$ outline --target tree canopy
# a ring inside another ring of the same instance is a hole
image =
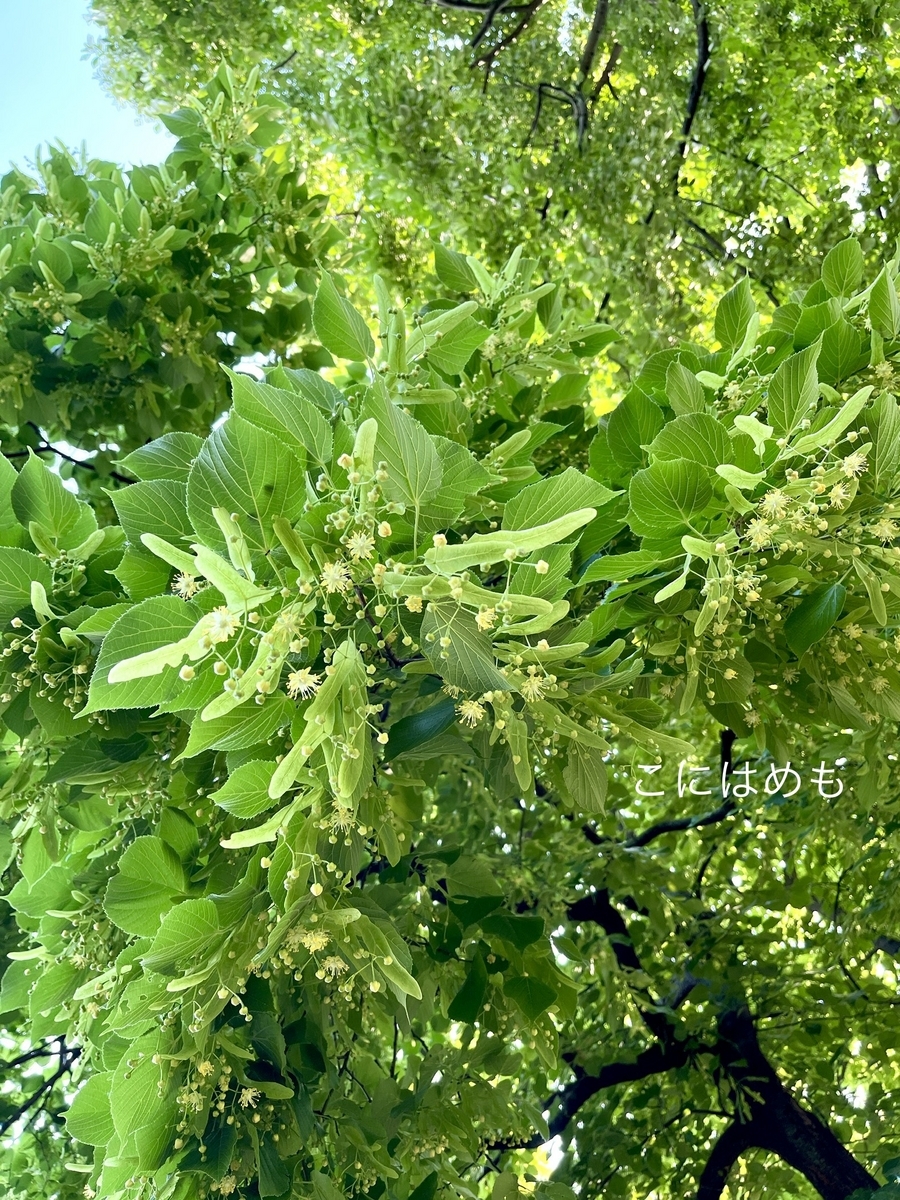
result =
[[[572,5],[558,0],[451,0],[421,3],[310,5],[300,1],[240,5],[94,0],[100,68],[115,90],[150,108],[173,101],[226,58],[245,72],[259,63],[268,88],[295,108],[298,132],[314,160],[323,153],[338,163],[350,189],[348,203],[369,219],[369,250],[411,295],[428,253],[427,232],[445,233],[498,268],[518,242],[565,261],[568,282],[582,286],[618,323],[646,336],[635,347],[646,352],[691,327],[712,281],[748,270],[778,303],[816,276],[812,264],[855,225],[872,264],[898,234],[895,211],[897,11],[895,3],[778,3],[623,5],[607,0]]]
[[[258,94],[254,77],[240,87],[226,68],[193,100],[165,119],[179,137],[178,149],[164,164],[123,170],[97,159],[82,163],[59,147],[37,164],[37,179],[14,169],[0,181],[0,294],[0,418],[26,452],[61,438],[83,450],[130,449],[171,429],[205,432],[228,404],[222,367],[251,354],[286,353],[288,345],[302,365],[302,334],[309,329],[317,261],[339,235],[322,219],[327,198],[309,194],[291,146],[283,137],[273,104]],[[93,469],[108,477],[112,454],[93,455]]]
[[[349,6],[94,1],[107,80],[163,117],[179,142],[165,164],[127,169],[55,151],[0,186],[0,1138],[4,1200],[514,1200],[518,1199],[892,1200],[899,1195],[897,723],[900,719],[900,258],[892,209],[894,18],[892,5],[588,8],[542,3]]]
[[[435,269],[451,295],[415,314],[378,278],[376,334],[325,272],[313,303],[313,330],[344,376],[276,366],[264,381],[233,373],[231,414],[207,438],[171,432],[124,457],[118,469],[137,481],[112,493],[118,522],[104,527],[37,457],[5,474],[11,520],[2,550],[7,778],[3,792],[16,880],[7,895],[19,929],[0,995],[13,1028],[52,1063],[43,1076],[25,1074],[9,1120],[58,1111],[60,1080],[82,1078],[61,1131],[49,1115],[20,1140],[17,1161],[49,1160],[52,1189],[114,1196],[430,1196],[449,1193],[568,1195],[724,1194],[797,1196],[798,1176],[825,1198],[868,1194],[895,1146],[895,745],[884,733],[898,719],[897,406],[889,357],[900,344],[895,259],[862,287],[862,252],[852,239],[835,247],[805,297],[762,325],[746,278],[719,302],[714,351],[686,345],[654,356],[588,442],[567,411],[614,332],[561,311],[559,290],[517,251],[500,274],[444,249]],[[550,1181],[539,1147],[558,1136],[563,1158]]]

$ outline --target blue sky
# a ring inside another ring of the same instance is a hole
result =
[[[86,19],[87,5],[83,0],[0,0],[0,45],[3,49],[3,65],[0,71],[0,176],[7,170],[10,160],[23,167],[34,158],[36,146],[59,139],[78,152],[85,141],[89,155],[127,164],[163,160],[175,142],[167,132],[148,123],[137,124],[134,112],[117,107],[94,77],[91,63],[82,57],[91,29]]]

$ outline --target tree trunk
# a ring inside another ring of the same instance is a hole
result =
[[[772,1152],[803,1175],[825,1200],[844,1200],[858,1189],[877,1189],[878,1183],[854,1158],[835,1135],[816,1115],[804,1109],[783,1085],[760,1047],[752,1018],[746,1009],[724,1013],[719,1025],[722,1066],[739,1098],[744,1118],[739,1118],[726,1130],[713,1150],[700,1181],[696,1200],[718,1200],[725,1186],[730,1170],[743,1152],[752,1147]]]

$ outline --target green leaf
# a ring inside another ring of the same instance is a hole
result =
[[[488,986],[488,975],[482,956],[477,950],[468,968],[465,980],[448,1007],[447,1014],[450,1020],[473,1024],[482,1013]]]
[[[287,390],[251,379],[248,375],[226,370],[231,380],[234,409],[237,414],[253,424],[283,439],[286,433],[291,443],[304,456],[308,455],[322,466],[330,465],[333,453],[333,437],[331,427],[318,407],[296,390]]]
[[[426,355],[427,361],[449,375],[460,374],[475,350],[479,348],[490,335],[490,329],[475,321],[471,316],[466,316],[463,320],[447,331],[431,346]]]
[[[172,849],[157,836],[144,836],[138,838],[127,847],[119,861],[119,868],[108,884],[104,904],[105,911],[114,924],[126,932],[140,936],[152,936],[158,931],[161,917],[187,889],[187,881],[180,861]]]
[[[900,333],[900,300],[898,300],[896,286],[886,265],[874,281],[869,298],[868,313],[872,329],[887,340],[894,340]]]
[[[284,694],[272,694],[261,707],[251,703],[237,707],[225,715],[203,722],[198,716],[194,719],[187,744],[179,757],[191,758],[206,749],[231,750],[244,749],[268,740],[275,732],[290,723],[296,707]]]
[[[745,276],[723,296],[716,310],[715,323],[715,336],[726,351],[732,352],[741,346],[750,321],[756,311],[756,306],[751,290],[749,276]]]
[[[597,323],[575,330],[576,335],[570,343],[572,352],[579,357],[595,357],[608,345],[620,340],[622,336],[615,328],[605,323]]]
[[[389,741],[385,747],[384,760],[392,759],[427,742],[446,730],[456,719],[455,703],[452,699],[446,698],[422,711],[405,716],[391,725],[389,731]]]
[[[410,1192],[408,1200],[434,1200],[440,1181],[440,1176],[438,1171],[432,1171]]]
[[[152,943],[142,960],[146,969],[169,975],[176,975],[185,965],[195,969],[202,966],[211,949],[219,944],[222,936],[216,906],[210,898],[184,900],[169,909],[161,922],[157,922]]]
[[[203,440],[195,434],[186,432],[171,432],[132,452],[119,462],[120,466],[140,480],[146,481],[161,480],[174,480],[185,484],[193,462],[203,445]]]
[[[510,943],[520,951],[539,940],[543,936],[545,924],[543,918],[536,916],[520,915],[503,912],[496,912],[481,920],[480,924],[483,931],[489,935],[495,935]]]
[[[421,625],[425,652],[436,672],[452,685],[470,693],[480,694],[489,690],[509,691],[511,686],[495,665],[491,644],[487,637],[477,630],[473,616],[455,603],[430,602]],[[441,639],[450,639],[447,646],[441,646]]]
[[[503,529],[518,530],[545,523],[589,507],[599,508],[615,498],[617,494],[570,466],[560,474],[543,479],[522,489],[505,506],[502,525]]]
[[[301,515],[306,499],[306,478],[302,465],[284,441],[233,413],[223,426],[215,430],[206,441],[191,470],[187,494],[188,512],[194,528],[205,545],[218,549],[226,549],[225,537],[212,514],[213,508],[220,507],[238,515],[240,527],[250,545],[264,552],[278,544],[272,528],[272,518],[280,516],[293,523]]]
[[[375,348],[373,339],[364,319],[349,302],[340,295],[330,274],[324,271],[315,299],[313,311],[313,321],[316,333],[323,346],[338,357],[360,362],[373,356]]]
[[[821,349],[821,340],[817,340],[805,350],[793,355],[781,363],[770,380],[768,392],[768,419],[777,435],[789,437],[797,428],[816,403],[819,392],[816,362]]]
[[[167,700],[179,683],[177,667],[166,667],[160,673],[110,685],[108,678],[110,669],[119,662],[166,646],[188,636],[203,613],[196,605],[173,596],[156,596],[148,599],[132,607],[118,618],[104,639],[91,679],[87,703],[82,715],[106,709],[147,708]]]
[[[654,463],[635,475],[629,488],[630,510],[630,523],[635,532],[644,536],[659,537],[683,532],[691,529],[691,519],[704,509],[712,497],[712,487],[707,473],[699,464],[682,459]]]
[[[705,390],[695,374],[677,360],[669,363],[666,374],[666,395],[672,409],[677,416],[702,412],[706,409]]]
[[[30,522],[36,523],[50,537],[58,539],[65,549],[75,547],[98,527],[91,509],[66,489],[59,475],[52,471],[30,451],[11,492],[12,507],[19,522],[27,529]]]
[[[629,470],[640,467],[645,461],[644,447],[650,445],[663,425],[664,419],[660,408],[638,388],[632,388],[608,418],[606,434],[609,451],[621,469]]]
[[[725,427],[719,420],[705,413],[692,413],[676,417],[665,425],[650,446],[651,461],[665,461],[683,459],[714,469],[718,465],[733,462],[734,446]]]
[[[900,408],[895,397],[887,392],[883,392],[875,400],[868,421],[873,441],[872,468],[876,488],[881,489],[889,487],[895,476],[900,458]]]
[[[822,267],[822,280],[829,294],[836,297],[849,297],[855,293],[861,282],[864,264],[864,259],[861,247],[856,238],[850,237],[834,246],[825,257]]]
[[[105,1146],[115,1133],[110,1106],[110,1088],[113,1072],[102,1072],[89,1077],[80,1088],[66,1114],[66,1125],[68,1133],[76,1140],[92,1146]]]
[[[846,588],[840,583],[820,585],[808,594],[790,614],[784,625],[785,637],[792,651],[799,657],[826,634],[840,617],[846,597]]]
[[[84,220],[84,233],[89,241],[103,246],[114,223],[117,223],[116,214],[104,198],[98,197],[92,204]]]
[[[529,1020],[534,1021],[556,1001],[559,993],[546,983],[533,977],[515,976],[505,981],[503,989],[504,994],[513,1000]]]
[[[445,246],[441,243],[435,241],[434,245],[435,273],[440,281],[453,292],[469,293],[477,290],[477,282],[465,256]]]
[[[233,771],[224,785],[210,795],[210,799],[220,807],[235,816],[244,819],[252,818],[272,807],[274,802],[267,792],[276,764],[272,761],[253,760],[243,764]]]
[[[131,546],[141,547],[141,534],[146,533],[154,534],[178,546],[193,539],[194,534],[187,513],[187,492],[185,482],[160,479],[144,482],[139,482],[112,492],[111,496],[119,521]]]
[[[862,337],[851,323],[842,316],[823,332],[821,350],[817,363],[818,378],[825,383],[835,385],[860,370],[868,363],[868,347],[864,351]]]
[[[263,1134],[260,1139],[258,1159],[259,1172],[258,1179],[258,1189],[260,1198],[287,1196],[291,1186],[291,1174],[279,1155],[277,1145],[273,1140],[271,1134]]]
[[[48,593],[52,587],[52,576],[49,566],[35,555],[25,550],[9,547],[0,547],[0,624],[5,628],[18,611],[30,605],[32,582],[39,582]]]
[[[114,1125],[124,1153],[133,1155],[139,1170],[151,1172],[163,1164],[173,1136],[177,1115],[175,1100],[179,1073],[172,1071],[170,1062],[158,1057],[159,1038],[149,1037],[132,1045],[122,1057],[113,1074],[110,1090],[110,1107]]]
[[[366,397],[363,418],[374,418],[378,424],[375,452],[376,458],[387,463],[388,478],[382,486],[385,493],[391,501],[402,503],[415,510],[437,493],[441,485],[441,462],[434,441],[419,422],[405,413],[393,403],[383,387],[375,386],[370,389]]]
[[[580,584],[598,581],[624,582],[657,569],[665,562],[655,551],[640,551],[602,555],[590,564],[579,579]]]
[[[604,812],[607,792],[607,770],[603,750],[570,739],[568,745],[566,762],[562,774],[564,784],[568,792],[571,803],[583,813],[595,814]]]

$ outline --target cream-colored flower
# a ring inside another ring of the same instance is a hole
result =
[[[295,941],[303,946],[311,953],[319,952],[327,947],[331,939],[329,934],[323,930],[301,930],[291,931],[295,936]]]
[[[844,627],[844,632],[850,639],[857,639],[862,635],[863,631],[861,627],[856,623],[851,623]]]
[[[377,529],[378,535],[383,538],[391,537],[392,533],[392,528],[389,522],[383,521],[379,523]]]
[[[196,577],[186,572],[180,572],[175,577],[172,584],[172,591],[186,600],[190,599],[200,591],[202,586],[201,582],[196,579]]]
[[[465,699],[457,707],[457,713],[461,721],[471,727],[477,726],[486,714],[486,709],[480,702],[469,699]]]
[[[747,529],[747,535],[750,541],[751,547],[756,550],[763,549],[771,543],[772,539],[772,528],[768,521],[759,517],[749,522]]]
[[[327,562],[322,566],[321,581],[322,585],[328,593],[345,592],[349,586],[351,579],[348,567],[345,562],[338,560],[333,562]]]
[[[849,492],[845,483],[839,482],[832,487],[829,493],[829,506],[835,509],[840,509],[845,505],[849,498]]]
[[[492,607],[483,607],[476,613],[475,617],[477,628],[481,631],[485,631],[493,628],[496,623],[497,618],[496,609]]]
[[[898,527],[895,521],[883,517],[869,526],[870,532],[881,541],[885,543],[895,540],[898,535]]]
[[[237,1182],[236,1178],[233,1174],[229,1174],[220,1179],[218,1189],[221,1196],[230,1196],[235,1190],[237,1186]]]
[[[317,691],[320,685],[321,676],[314,673],[308,668],[302,668],[292,672],[288,675],[287,686],[288,693],[292,699],[307,699]]]
[[[205,1060],[198,1064],[197,1071],[201,1076],[206,1077],[213,1074],[216,1069],[213,1063],[207,1060]]]
[[[766,493],[759,503],[759,509],[762,515],[767,518],[782,519],[785,515],[791,499],[787,494],[776,488]]]
[[[323,970],[333,979],[345,973],[349,968],[347,963],[337,955],[330,955],[321,964]]]
[[[229,640],[237,631],[240,627],[240,619],[223,605],[213,610],[203,619],[205,636],[211,644],[219,644]]]
[[[867,460],[865,455],[858,451],[854,451],[842,459],[841,468],[844,474],[848,478],[858,477],[867,469]]]
[[[261,1095],[260,1090],[250,1087],[245,1087],[241,1089],[239,1097],[239,1103],[241,1108],[255,1108]]]
[[[544,696],[546,681],[538,672],[537,668],[533,666],[528,668],[528,673],[525,677],[519,684],[519,692],[529,701],[536,701],[540,699]]]
[[[546,575],[550,569],[550,565],[546,560],[540,559],[535,565],[536,572],[540,575]]]
[[[413,613],[421,613],[423,610],[423,601],[421,596],[408,596],[404,603],[407,610]]]
[[[356,820],[354,810],[349,806],[335,799],[331,813],[328,819],[330,827],[336,832],[347,832],[354,827]]]
[[[353,561],[357,561],[370,558],[374,549],[375,543],[373,538],[367,532],[359,530],[351,534],[347,541],[347,547]]]

